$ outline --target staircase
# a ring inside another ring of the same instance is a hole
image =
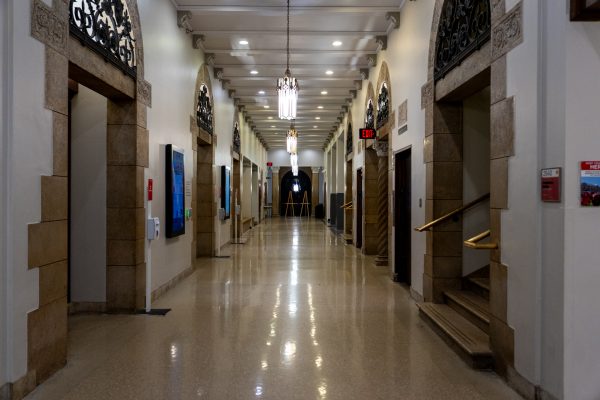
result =
[[[444,304],[424,303],[418,304],[421,317],[470,365],[476,369],[493,369],[493,355],[490,347],[489,338],[490,315],[489,296],[489,265],[464,278],[463,277],[462,290],[451,290],[444,292]]]

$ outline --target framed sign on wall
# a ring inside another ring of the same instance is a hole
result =
[[[170,144],[166,146],[166,200],[165,237],[171,238],[185,234],[185,184],[184,161],[184,151]]]
[[[231,215],[231,200],[230,196],[231,188],[231,172],[230,167],[226,166],[221,166],[221,191],[220,195],[221,199],[221,206],[224,210],[224,219],[229,219]]]
[[[600,0],[571,0],[570,9],[570,17],[572,21],[600,21]]]

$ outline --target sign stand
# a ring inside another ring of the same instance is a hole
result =
[[[292,191],[288,192],[288,198],[286,204],[285,202],[286,206],[285,216],[287,217],[288,215],[288,210],[291,205],[292,215],[294,218],[295,216],[295,210],[294,210],[296,202],[295,204],[293,200]]]
[[[306,191],[304,191],[303,198],[301,205],[300,215],[298,216],[302,217],[304,209],[305,211],[306,209],[306,216],[309,217],[310,215],[309,204]]]

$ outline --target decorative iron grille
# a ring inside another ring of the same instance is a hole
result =
[[[241,149],[241,140],[239,128],[239,124],[237,122],[234,124],[233,139],[233,150],[239,154]]]
[[[365,128],[368,129],[375,129],[375,125],[374,110],[373,101],[370,99],[368,102],[365,119]]]
[[[208,87],[204,84],[202,84],[198,93],[197,100],[196,113],[197,125],[204,130],[210,134],[213,134],[213,125],[212,106],[210,96],[208,91]]]
[[[353,140],[352,123],[348,124],[348,127],[346,135],[346,153],[347,155],[353,153]]]
[[[378,101],[377,126],[377,128],[380,128],[387,123],[389,115],[389,92],[385,81],[382,85],[381,90],[379,94]]]
[[[480,48],[491,38],[491,9],[489,0],[446,0],[443,6],[437,35],[434,76],[435,81],[441,79],[449,72],[458,65],[472,53]]]
[[[85,45],[101,55],[107,60],[133,78],[137,76],[137,64],[135,50],[135,40],[129,11],[124,0],[70,0],[69,7],[69,19],[70,33],[81,41]]]

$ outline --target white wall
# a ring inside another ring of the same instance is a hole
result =
[[[600,114],[598,110],[600,91],[600,23],[573,23],[567,22],[565,43],[566,83],[565,178],[565,216],[564,291],[565,295],[564,316],[564,385],[565,399],[577,399],[588,400],[600,398],[600,382],[597,375],[600,370],[600,342],[597,337],[600,330],[600,290],[600,270],[599,266],[600,254],[598,243],[600,220],[600,208],[584,208],[579,205],[579,161],[600,160]],[[565,13],[562,22],[568,21]]]
[[[306,149],[300,149],[298,153],[298,163],[300,167],[324,167],[324,154],[322,150]],[[273,167],[284,166],[291,166],[290,161],[290,156],[285,149],[275,149],[269,151],[267,157],[268,161],[273,162]]]
[[[107,163],[107,98],[79,84],[79,91],[72,101],[71,115],[70,202],[70,281],[72,302],[106,302],[106,233]]]
[[[31,37],[31,2],[11,0],[3,2],[8,6],[7,35],[8,54],[13,58],[6,61],[8,84],[12,83],[12,88],[8,89],[5,107],[7,114],[3,122],[9,136],[5,154],[9,154],[7,175],[9,188],[5,196],[6,217],[5,226],[7,238],[6,260],[8,267],[6,279],[8,311],[7,320],[7,379],[12,382],[24,376],[27,371],[27,313],[37,308],[39,303],[38,293],[39,281],[38,269],[29,270],[27,259],[27,224],[41,221],[41,184],[40,175],[52,175],[52,115],[44,106],[45,71],[44,45]]]
[[[8,328],[7,313],[8,309],[7,294],[7,281],[6,242],[8,236],[5,231],[7,226],[6,222],[5,197],[8,193],[7,178],[7,137],[5,103],[8,88],[7,84],[8,78],[5,63],[9,58],[7,52],[6,40],[11,28],[8,23],[7,2],[2,1],[0,4],[0,21],[1,25],[0,32],[0,122],[0,156],[0,268],[0,396],[2,396],[1,388],[8,381],[7,376],[7,338]]]
[[[374,88],[376,88],[382,62],[387,61],[391,82],[392,110],[396,110],[404,100],[408,99],[408,131],[399,136],[395,126],[390,133],[391,148],[394,153],[411,147],[411,192],[411,220],[413,227],[425,223],[425,166],[423,159],[423,144],[425,128],[425,114],[421,107],[421,87],[427,80],[428,63],[431,23],[433,15],[433,1],[419,2],[406,2],[402,8],[400,26],[398,30],[392,31],[388,38],[388,50],[378,53],[378,64],[370,70],[369,78]],[[411,287],[416,293],[423,294],[423,256],[425,252],[425,234],[411,230],[412,249],[411,254]],[[352,109],[354,131],[364,125],[364,109],[367,87],[367,82],[363,82],[363,89],[355,102],[357,106]],[[359,164],[364,166],[364,149],[357,154],[358,139],[354,138],[355,142],[355,170]]]
[[[191,182],[194,173],[192,142],[189,121],[194,109],[194,93],[197,74],[203,60],[202,53],[191,48],[191,39],[176,26],[176,11],[169,1],[138,0],[144,43],[145,78],[152,84],[152,108],[148,109],[149,150],[150,164],[145,174],[147,179],[152,177],[154,185],[154,195],[152,203],[152,214],[165,222],[165,164],[166,160],[165,145],[172,144],[184,149],[185,157],[185,184]],[[184,235],[169,239],[163,234],[151,244],[152,260],[152,290],[156,289],[170,280],[191,266],[191,248],[193,237],[193,221],[187,221]],[[186,195],[186,207],[196,208],[191,203],[191,197]]]
[[[463,202],[467,203],[490,192],[490,92],[489,87],[463,101]],[[463,213],[463,240],[466,240],[478,234],[490,229],[490,221],[489,200]],[[490,264],[490,251],[472,249],[462,246],[463,259],[462,274],[466,276]]]

